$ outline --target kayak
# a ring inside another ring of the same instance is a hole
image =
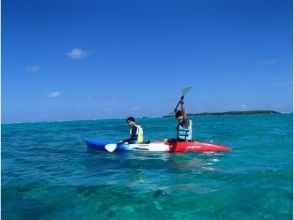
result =
[[[178,141],[173,139],[165,141],[158,141],[149,143],[137,144],[132,144],[114,143],[110,141],[95,139],[97,138],[85,138],[84,140],[89,148],[92,149],[111,152],[138,151],[162,152],[171,152],[169,153],[176,152],[224,152],[231,151],[231,148],[226,146],[209,143],[192,141]]]

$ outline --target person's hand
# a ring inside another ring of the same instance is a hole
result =
[[[184,103],[184,96],[181,96],[180,103],[182,106]]]

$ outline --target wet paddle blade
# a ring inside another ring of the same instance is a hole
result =
[[[108,152],[112,152],[115,151],[115,150],[117,146],[116,144],[107,144],[106,146],[105,144],[105,148]]]
[[[188,94],[191,89],[191,87],[185,87],[187,88],[183,88],[182,91],[182,95],[184,96]]]

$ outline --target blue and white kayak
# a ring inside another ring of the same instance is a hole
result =
[[[208,143],[192,141],[174,141],[176,140],[161,141],[145,144],[132,144],[114,143],[110,141],[101,140],[94,138],[84,138],[85,141],[88,147],[92,149],[106,151],[111,152],[116,151],[114,152],[133,151],[139,151],[162,152],[208,152],[227,151],[231,151],[231,148],[226,146]]]

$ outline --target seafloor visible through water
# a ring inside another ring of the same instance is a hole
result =
[[[124,119],[116,120],[104,120],[34,123],[2,124],[2,220],[19,219],[176,219],[282,219],[293,219],[293,213],[293,124],[293,114],[257,115],[211,116],[192,116],[194,130],[193,138],[199,141],[218,143],[232,147],[233,151],[222,153],[176,153],[178,154],[140,152],[112,153],[89,150],[83,140],[84,136],[116,141],[126,138],[129,134],[128,127]],[[160,140],[174,136],[176,121],[172,118],[145,118],[136,120],[144,129],[145,139]]]

